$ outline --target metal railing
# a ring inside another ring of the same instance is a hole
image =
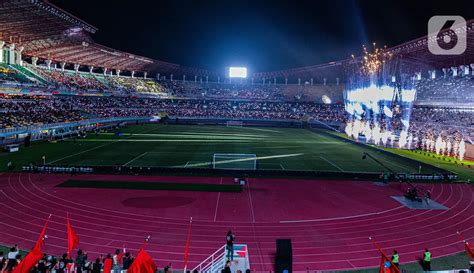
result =
[[[213,253],[207,258],[199,264],[192,269],[191,272],[195,270],[201,273],[219,273],[225,267],[226,261],[226,246],[225,244]],[[248,250],[247,245],[243,244],[234,244],[234,255],[235,259],[244,259],[244,263],[238,263],[245,268],[250,268],[249,261]],[[236,249],[240,249],[242,251],[236,251]],[[242,271],[245,272],[245,270]]]

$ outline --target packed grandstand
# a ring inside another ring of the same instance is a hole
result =
[[[436,153],[444,161],[463,162],[474,158],[474,21],[470,21],[464,30],[468,35],[467,51],[458,57],[431,56],[426,50],[427,36],[384,50],[390,53],[402,71],[396,77],[409,78],[416,94],[410,104],[409,124],[402,116],[405,101],[394,95],[388,110],[374,118],[370,116],[362,103],[349,101],[349,91],[354,85],[353,63],[363,63],[363,56],[332,63],[286,70],[255,73],[245,80],[240,81],[229,79],[215,71],[186,67],[112,49],[94,42],[95,28],[46,1],[20,1],[6,0],[0,6],[0,17],[5,23],[0,24],[0,144],[5,147],[26,142],[47,140],[54,142],[73,136],[75,142],[86,130],[99,134],[98,125],[108,129],[120,127],[125,121],[134,124],[159,121],[164,124],[230,124],[234,127],[255,124],[260,125],[275,122],[300,128],[322,128],[339,133],[345,132],[356,141],[383,147],[425,151],[434,158]],[[107,271],[105,263],[113,263],[126,271],[132,263],[132,255],[118,247],[117,239],[107,238],[106,242],[121,249],[116,253],[86,264],[87,254],[62,255],[57,246],[51,248],[55,256],[41,255],[35,272],[68,272],[64,264],[75,264],[77,272],[88,271],[94,272]],[[233,224],[248,238],[252,237],[254,249],[266,243],[264,233],[286,237],[281,228],[289,229],[289,234],[304,237],[298,231],[319,221],[299,219],[291,226],[283,222],[275,229],[264,225],[260,226]],[[379,254],[367,253],[375,259],[367,258],[360,249],[361,258],[355,266],[344,260],[341,267],[332,262],[311,262],[312,257],[325,254],[308,251],[308,258],[304,258],[307,245],[303,244],[296,270],[334,270],[378,266]],[[8,176],[8,189],[0,184],[0,193],[9,192],[22,198],[10,181],[18,181],[30,199],[42,198],[23,186],[37,183],[45,193],[50,190],[51,185],[36,174]],[[11,272],[22,260],[15,245],[8,255],[9,262],[0,261],[2,272]],[[471,203],[465,198],[452,205],[458,215],[464,215],[464,220],[472,220]],[[444,191],[451,193],[446,200],[450,205],[452,192],[459,194],[472,190],[467,187],[461,189],[436,185],[429,188],[441,198]],[[202,245],[188,269],[197,265],[216,249]],[[160,228],[179,229],[176,233],[185,234],[187,225],[173,218],[164,218],[172,222],[169,227],[162,223]],[[257,271],[268,271],[269,259],[253,262]],[[206,223],[195,227],[204,233],[201,243],[213,237],[206,229]],[[340,227],[345,223],[342,217],[328,224],[328,229]],[[171,260],[182,254],[181,250],[173,249],[165,256]],[[464,225],[466,234],[472,235],[472,221],[466,221]],[[95,258],[105,248],[97,243],[92,252]],[[371,212],[364,216],[370,221],[376,221],[378,212]],[[99,216],[107,209],[99,209],[90,220],[101,221]],[[127,166],[133,161],[148,154],[143,153],[115,169]],[[345,168],[329,162],[338,172],[347,173]],[[140,251],[136,258],[147,260],[149,255]],[[75,201],[53,200],[55,202],[72,205]],[[112,212],[114,221],[121,218],[118,212]],[[455,246],[453,234],[447,248]],[[184,166],[202,163],[189,160]],[[136,242],[139,235],[133,234],[129,239]],[[444,256],[460,251],[448,249]],[[38,225],[38,218],[25,218]],[[267,190],[264,182],[258,181],[262,189]],[[150,219],[148,215],[142,216],[141,222]],[[34,166],[20,166],[30,171]],[[320,160],[328,161],[324,152]],[[395,74],[388,77],[395,83]],[[45,166],[47,160],[43,154],[42,159]],[[292,187],[281,186],[290,192]],[[221,134],[235,134],[235,130]],[[282,164],[275,165],[286,171]],[[176,269],[184,269],[180,263]],[[214,223],[218,214],[216,207]],[[326,228],[323,223],[317,228]],[[159,266],[164,266],[163,257]],[[417,248],[424,249],[420,243]]]

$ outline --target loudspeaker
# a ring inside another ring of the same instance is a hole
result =
[[[277,251],[275,263],[275,272],[278,273],[282,273],[286,270],[289,273],[293,272],[292,271],[292,250],[291,239],[277,239],[276,241]]]

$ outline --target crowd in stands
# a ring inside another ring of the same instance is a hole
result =
[[[50,96],[52,97],[31,97],[20,99],[0,99],[0,112],[4,113],[0,117],[0,128],[24,126],[36,124],[54,123],[64,121],[75,121],[90,118],[129,117],[144,117],[155,116],[165,112],[168,116],[177,117],[223,118],[242,119],[267,119],[304,120],[315,119],[325,122],[344,122],[344,114],[343,105],[335,104],[320,104],[304,102],[266,102],[203,100],[178,100],[146,98],[112,97]]]
[[[136,93],[147,93],[164,96],[168,95],[164,93],[164,88],[160,84],[153,80],[149,79],[138,78],[124,77],[106,77],[105,79],[107,80],[111,90],[119,91],[131,94]]]
[[[150,95],[162,98],[184,98],[193,99],[236,100],[279,101],[295,101],[325,103],[342,101],[343,85],[335,84],[318,84],[312,85],[305,81],[300,85],[293,84],[285,85],[280,83],[276,85],[272,82],[250,84],[246,83],[220,83],[212,82],[173,80],[163,80],[145,79],[141,77],[136,77],[109,75],[55,68],[48,69],[44,66],[25,65],[18,68],[23,72],[4,69],[0,68],[0,85],[3,78],[19,84],[24,83],[33,84],[40,88],[53,92],[58,90],[84,93],[85,92],[106,92],[121,95]],[[20,79],[14,75],[21,75]]]
[[[332,102],[342,102],[342,97],[343,85],[312,85],[306,84],[298,85],[264,84],[252,84],[206,83],[163,80],[159,82],[171,96],[179,98],[207,99],[224,100],[247,100],[270,101],[300,101],[307,102],[328,103],[322,98],[325,96],[332,99]]]
[[[426,102],[451,102],[449,103],[458,102],[470,102],[474,101],[474,77],[469,76],[445,77],[441,76],[434,79],[423,78],[416,83],[417,97],[417,101]]]
[[[102,91],[107,88],[99,81],[93,76],[85,76],[78,73],[67,73],[56,71],[50,71],[49,76],[52,82],[56,83],[57,87],[63,86],[69,89],[73,90],[77,89],[78,90],[93,90]]]
[[[464,111],[448,108],[420,107],[415,107],[412,112],[410,126],[410,133],[416,136],[420,139],[430,140],[435,141],[440,136],[449,142],[456,143],[463,139],[470,142],[474,139],[474,111]]]
[[[167,96],[163,92],[163,88],[154,80],[139,78],[112,76],[109,75],[105,76],[101,74],[67,70],[53,69],[48,69],[44,67],[35,67],[30,65],[25,68],[27,69],[33,74],[45,79],[49,83],[47,88],[53,90],[58,89],[62,89],[79,92],[86,92],[90,91],[107,92],[122,94],[152,94],[162,96]]]
[[[0,99],[0,128],[18,127],[34,125],[47,124],[80,120],[85,118],[84,114],[80,111],[74,108],[74,104],[69,103],[64,103],[60,100],[50,99],[18,99],[10,100]]]
[[[265,100],[276,101],[283,100],[283,95],[279,86],[273,85],[258,85],[236,84],[203,83],[199,83],[178,81],[161,81],[160,83],[175,97],[201,99],[205,98],[208,99],[218,99],[233,100],[237,99],[242,100]]]
[[[51,96],[49,97],[31,97],[7,99],[0,99],[0,128],[19,127],[24,126],[73,121],[94,118],[127,117],[144,117],[157,116],[164,113],[171,117],[225,118],[234,119],[259,119],[268,120],[272,119],[287,120],[316,120],[328,123],[335,122],[344,123],[346,119],[343,104],[325,104],[305,102],[280,102],[209,100],[199,99],[167,99],[120,97],[66,96]],[[431,132],[438,134],[442,132],[446,135],[464,135],[465,139],[474,133],[474,111],[459,111],[418,106],[413,109],[411,116],[410,131],[414,136],[429,134]],[[401,123],[392,123],[391,128],[401,127]],[[391,119],[395,121],[400,119]]]
[[[345,122],[344,110],[341,103],[344,86],[338,84],[314,85],[304,82],[300,85],[263,84],[221,83],[213,83],[176,80],[159,80],[91,74],[85,72],[61,71],[57,69],[50,70],[40,67],[27,66],[31,74],[46,78],[53,88],[63,88],[68,90],[84,92],[91,90],[102,92],[110,92],[119,96],[100,97],[54,96],[46,98],[0,99],[0,128],[14,127],[81,120],[90,118],[129,117],[143,117],[154,116],[164,113],[172,117],[225,118],[234,119],[248,119],[317,120],[324,122]],[[422,103],[413,109],[409,131],[415,136],[444,135],[459,138],[463,137],[468,140],[474,136],[474,112],[421,106]],[[423,78],[416,82],[417,102],[468,102],[474,100],[474,79],[470,76],[454,77],[441,77],[434,79]],[[0,81],[27,82],[29,78],[18,70],[3,64],[0,68]],[[393,131],[401,130],[403,126],[398,118],[393,117],[390,125],[384,125],[385,119],[380,119],[379,124],[383,127],[389,126]],[[157,98],[143,97],[138,94],[154,94]]]

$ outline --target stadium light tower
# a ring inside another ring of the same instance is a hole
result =
[[[247,68],[245,67],[229,67],[228,70],[228,77],[231,78],[247,78]]]

